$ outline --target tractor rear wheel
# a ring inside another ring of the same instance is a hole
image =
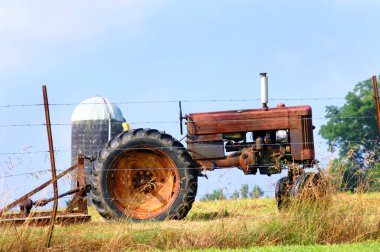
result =
[[[94,164],[93,174],[91,178],[92,191],[91,192],[92,200],[99,213],[108,220],[117,219],[130,219],[134,221],[176,219],[181,219],[185,217],[190,209],[195,198],[197,189],[197,168],[191,157],[181,143],[176,140],[169,135],[153,129],[138,129],[121,133],[109,142],[105,149],[100,152]]]

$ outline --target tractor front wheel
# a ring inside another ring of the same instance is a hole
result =
[[[309,200],[316,201],[314,200],[320,199],[325,197],[327,193],[327,185],[324,179],[320,173],[308,172],[310,173],[304,173],[299,176],[293,184],[291,189],[291,193],[294,198],[302,201]]]
[[[290,192],[291,186],[289,177],[284,177],[280,179],[279,179],[277,183],[276,184],[275,191],[275,195],[277,206],[279,210],[287,209],[289,207],[290,201]]]

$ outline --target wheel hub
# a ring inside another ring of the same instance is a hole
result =
[[[149,193],[155,190],[157,186],[156,179],[156,177],[149,171],[139,171],[133,176],[132,181],[133,187],[137,190],[144,193]]]

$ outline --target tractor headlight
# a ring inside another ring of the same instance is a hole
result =
[[[278,130],[276,133],[276,141],[279,142],[288,142],[288,132],[285,130]]]

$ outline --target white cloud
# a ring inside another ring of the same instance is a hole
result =
[[[0,32],[6,35],[23,36],[29,36],[33,38],[60,38],[65,37],[73,39],[66,36],[75,36],[74,39],[80,37],[85,38],[103,31],[107,26],[112,25],[124,26],[136,23],[142,20],[154,9],[158,6],[159,1],[134,1],[130,0],[126,1],[101,1],[97,0],[93,1],[75,1],[71,0],[65,1],[50,1],[40,0],[38,1],[28,1],[14,2],[10,5],[0,5]]]
[[[22,0],[20,1],[10,1],[0,3],[0,70],[6,70],[14,67],[20,64],[28,57],[24,48],[32,44],[44,43],[56,44],[60,44],[71,41],[86,41],[100,35],[108,29],[115,27],[120,28],[122,32],[127,34],[139,31],[147,18],[164,3],[159,0],[147,0],[143,1],[127,0],[114,0],[110,1],[92,0],[85,0],[79,1],[73,0],[59,1],[37,0],[34,1]]]

